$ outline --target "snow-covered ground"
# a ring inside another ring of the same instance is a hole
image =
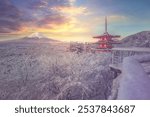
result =
[[[113,74],[110,70],[108,65],[110,62],[110,54],[106,53],[98,54],[88,53],[84,53],[78,54],[65,51],[69,44],[58,42],[52,42],[44,43],[38,40],[38,43],[34,43],[34,38],[32,41],[23,39],[23,40],[14,41],[8,42],[1,42],[0,45],[0,99],[107,99],[108,95],[110,95],[111,90],[111,86],[113,78]]]

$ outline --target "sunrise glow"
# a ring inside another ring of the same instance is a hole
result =
[[[116,33],[121,35],[124,37],[130,34],[141,31],[145,30],[149,30],[150,22],[150,16],[148,12],[150,7],[148,6],[149,2],[148,0],[137,1],[133,0],[132,1],[126,0],[127,1],[111,0],[31,0],[22,1],[18,0],[1,0],[0,5],[0,39],[23,37],[34,32],[41,32],[50,38],[55,38],[59,40],[66,41],[80,41],[84,42],[89,41],[93,41],[92,36],[98,34],[102,34],[104,31],[104,17],[108,15],[108,24],[109,32],[114,34]],[[137,14],[140,13],[140,15]]]

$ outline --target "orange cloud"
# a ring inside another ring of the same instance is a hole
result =
[[[82,15],[87,13],[87,8],[86,7],[82,7],[68,6],[56,6],[58,7],[54,7],[50,9],[64,14],[73,16]]]

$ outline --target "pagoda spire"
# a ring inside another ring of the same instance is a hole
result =
[[[97,43],[99,43],[99,47],[97,48],[104,49],[108,49],[109,47],[109,49],[113,48],[113,44],[120,44],[120,42],[113,39],[116,38],[120,38],[120,35],[112,35],[108,33],[107,28],[107,16],[105,16],[105,30],[104,34],[97,36],[92,37],[95,38],[99,39]]]
[[[107,33],[107,16],[105,16],[105,33]]]

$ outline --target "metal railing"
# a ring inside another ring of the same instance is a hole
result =
[[[112,50],[111,48],[112,56],[112,64],[117,64],[122,63],[124,58],[129,56],[138,55],[149,54],[150,52],[150,48],[113,48]]]

